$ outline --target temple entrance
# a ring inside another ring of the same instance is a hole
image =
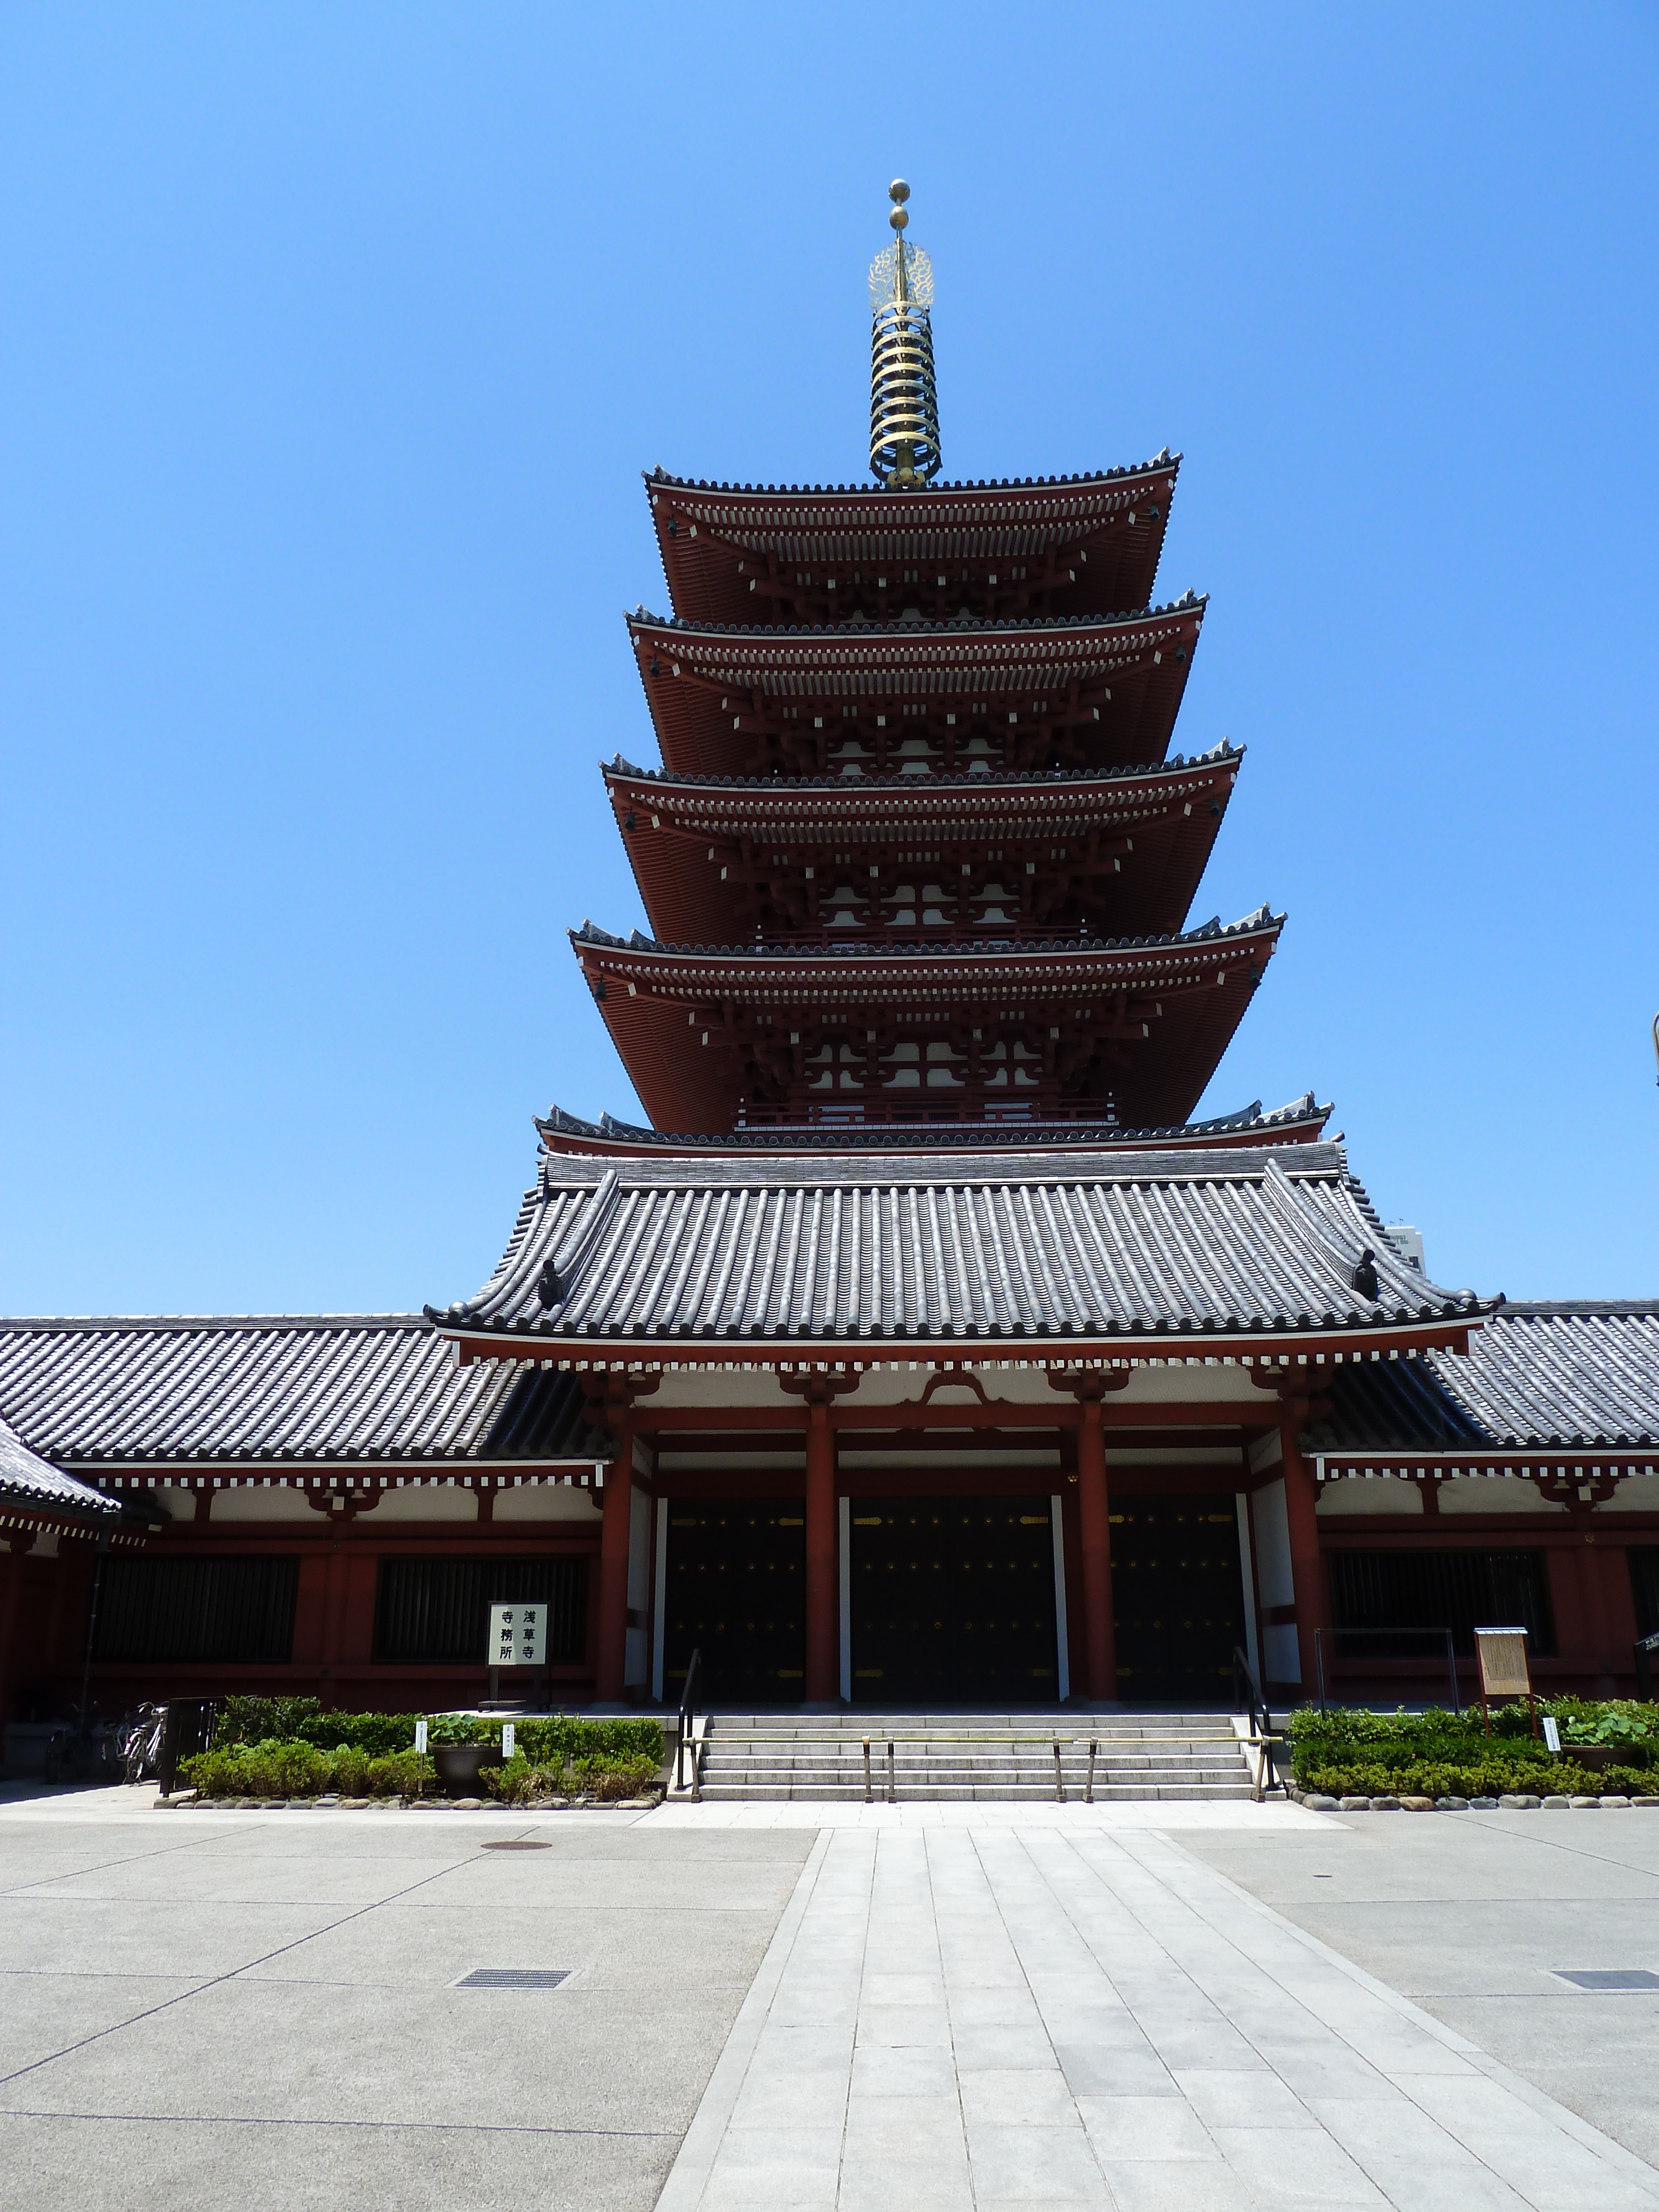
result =
[[[691,1653],[702,1650],[705,1698],[718,1705],[799,1704],[805,1692],[805,1508],[799,1498],[670,1501],[668,1513],[665,1595],[664,1694],[671,1704],[678,1703]]]
[[[1200,1707],[1226,1701],[1231,1693],[1231,1652],[1244,1643],[1244,1594],[1236,1498],[1231,1494],[1115,1499],[1110,1515],[1114,1604],[1119,1696],[1125,1702],[1188,1700]]]
[[[1011,1705],[1058,1698],[1053,1524],[1047,1497],[1027,1498],[854,1499],[851,1503],[852,1692],[854,1703]]]

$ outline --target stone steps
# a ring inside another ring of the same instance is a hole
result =
[[[719,1715],[709,1717],[702,1747],[701,1796],[715,1802],[859,1802],[866,1797],[864,1739],[870,1740],[869,1796],[885,1802],[889,1788],[887,1747],[893,1744],[893,1794],[896,1801],[1055,1802],[1054,1743],[1060,1746],[1060,1784],[1066,1802],[1098,1802],[1241,1800],[1252,1795],[1248,1767],[1230,1720],[1207,1715],[1066,1716],[1062,1728],[1044,1729],[1044,1715]],[[1087,1747],[1097,1747],[1091,1788]]]

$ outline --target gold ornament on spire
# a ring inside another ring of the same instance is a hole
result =
[[[890,222],[896,234],[894,244],[876,255],[869,276],[872,321],[871,470],[887,489],[921,489],[938,474],[940,465],[938,410],[930,319],[933,294],[933,266],[925,252],[906,242],[908,183],[896,179],[890,187]]]

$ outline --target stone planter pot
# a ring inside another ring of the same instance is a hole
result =
[[[438,1784],[449,1796],[477,1796],[482,1768],[501,1765],[500,1747],[489,1744],[439,1744],[431,1749]]]
[[[1564,1740],[1561,1756],[1594,1772],[1604,1772],[1615,1766],[1645,1768],[1650,1763],[1650,1753],[1645,1747],[1635,1745],[1595,1744],[1576,1744]]]

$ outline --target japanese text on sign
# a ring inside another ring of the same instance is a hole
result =
[[[546,1659],[546,1606],[543,1604],[496,1604],[490,1608],[489,1646],[485,1663],[492,1667],[544,1665]]]

